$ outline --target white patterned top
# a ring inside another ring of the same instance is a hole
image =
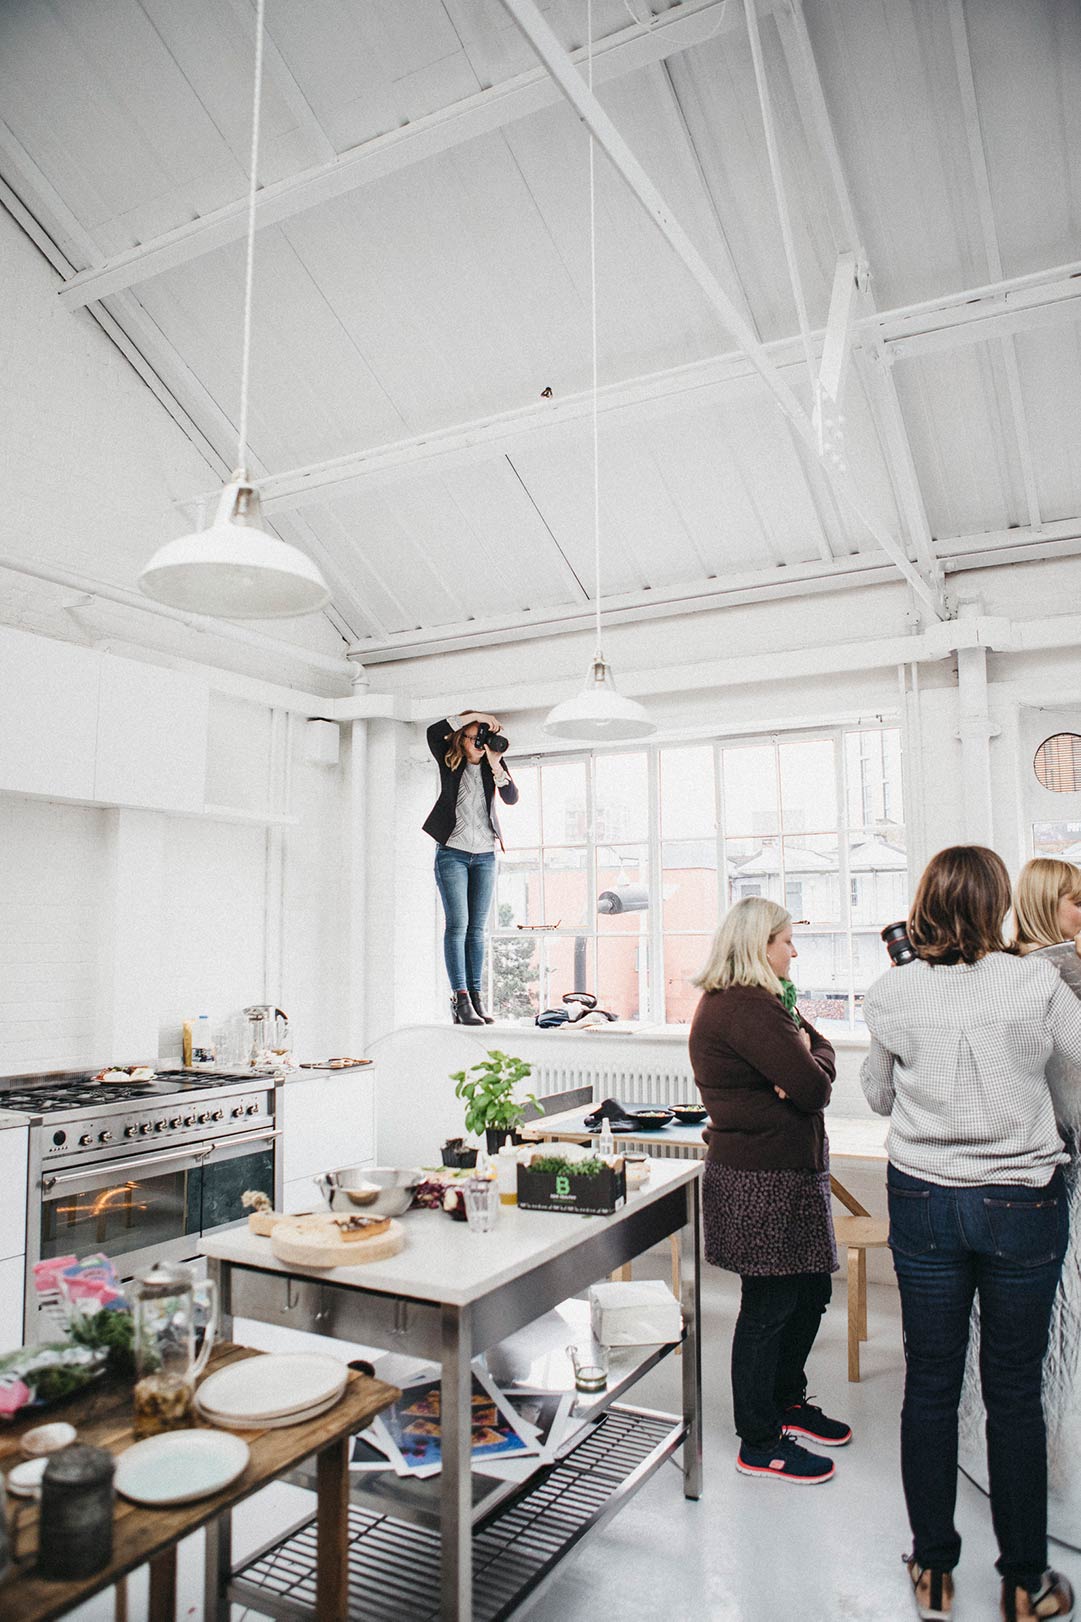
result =
[[[495,837],[486,803],[480,765],[466,762],[457,792],[455,826],[446,843],[449,847],[472,853],[491,852],[495,845]]]
[[[1049,962],[995,952],[970,965],[933,966],[921,960],[888,970],[868,991],[862,1011],[873,1041],[861,1071],[861,1084],[872,1110],[892,1118],[886,1146],[892,1163],[910,1175],[950,1187],[1011,1183],[1043,1187],[1066,1156],[1044,1070],[1052,1052],[1081,1065],[1081,1003]]]

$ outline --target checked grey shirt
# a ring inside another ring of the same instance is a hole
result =
[[[873,1043],[861,1071],[861,1084],[872,1110],[892,1117],[887,1143],[890,1162],[910,1175],[943,1185],[1018,1184],[1043,1187],[1066,1156],[1044,1070],[1052,1053],[1081,1065],[1081,1003],[1049,962],[995,952],[970,965],[933,966],[921,960],[891,969],[868,990],[863,1012]]]

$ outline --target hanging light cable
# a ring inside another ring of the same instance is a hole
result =
[[[299,616],[320,610],[330,599],[330,592],[317,566],[304,552],[263,530],[259,495],[247,472],[256,195],[260,136],[264,41],[265,0],[257,0],[255,61],[249,187],[238,446],[235,470],[222,492],[211,527],[166,543],[152,556],[139,577],[139,588],[149,597],[176,608],[229,619],[258,619]]]
[[[602,650],[600,464],[599,451],[598,398],[599,391],[596,250],[595,139],[591,131],[589,139],[589,182],[592,402],[595,652],[586,682],[579,695],[552,708],[543,724],[543,731],[555,737],[596,741],[633,739],[654,733],[655,725],[641,705],[619,694]],[[587,0],[587,79],[591,93],[593,89],[593,47],[592,0]]]

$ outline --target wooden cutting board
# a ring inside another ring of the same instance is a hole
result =
[[[359,1265],[392,1257],[403,1248],[405,1241],[404,1230],[399,1222],[392,1218],[389,1228],[374,1238],[358,1241],[347,1241],[330,1233],[326,1227],[314,1225],[305,1226],[280,1222],[275,1225],[270,1237],[272,1252],[279,1261],[311,1268],[325,1268]]]

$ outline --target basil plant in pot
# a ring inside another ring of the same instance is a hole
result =
[[[522,1141],[517,1129],[523,1121],[526,1106],[530,1105],[543,1115],[543,1108],[532,1093],[520,1101],[515,1098],[516,1087],[531,1074],[531,1067],[527,1062],[498,1050],[489,1050],[485,1061],[451,1075],[457,1097],[465,1102],[465,1124],[467,1131],[478,1136],[484,1131],[489,1153],[496,1153],[509,1135],[514,1143]]]

